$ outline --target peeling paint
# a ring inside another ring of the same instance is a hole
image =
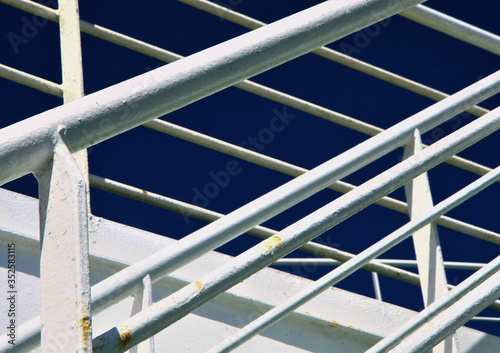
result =
[[[80,328],[82,335],[82,343],[86,346],[91,339],[92,330],[91,321],[90,317],[86,315],[86,316],[81,317],[78,321],[78,327]]]
[[[331,320],[331,322],[328,322],[328,326],[334,328],[336,328],[340,326],[340,324],[335,320]]]
[[[272,252],[283,245],[283,241],[282,240],[279,236],[276,235],[264,241],[264,246],[266,250]]]
[[[121,342],[120,343],[120,351],[125,351],[132,338],[132,332],[128,326],[120,326],[119,329]]]
[[[197,294],[204,288],[204,284],[200,281],[198,280],[194,282],[194,284],[197,290],[196,289],[196,294]]]

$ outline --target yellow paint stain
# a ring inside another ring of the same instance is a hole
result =
[[[338,327],[339,326],[341,325],[336,321],[334,320],[330,320],[332,321],[328,323],[328,326],[334,328]]]
[[[78,326],[80,329],[82,333],[82,343],[86,346],[89,341],[91,336],[92,330],[91,324],[91,320],[89,316],[82,316],[78,321]]]
[[[127,347],[132,338],[132,332],[128,326],[120,326],[119,329],[121,342],[120,343],[120,351],[125,351],[125,350]]]
[[[200,281],[198,280],[194,282],[194,284],[196,288],[196,294],[198,294],[204,287],[203,283]]]
[[[282,239],[278,236],[274,236],[268,239],[264,242],[264,246],[267,251],[273,251],[277,248],[281,246],[282,246]]]

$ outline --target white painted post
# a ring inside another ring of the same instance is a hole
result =
[[[425,307],[431,304],[436,300],[442,297],[448,291],[442,253],[436,224],[433,222],[423,227],[413,234],[413,239],[417,262],[418,270],[421,280],[421,285]],[[409,208],[410,220],[417,219],[434,207],[427,173],[423,173],[405,185],[405,190]],[[423,150],[420,132],[417,128],[414,133],[414,137],[411,143],[405,147],[404,156],[405,159]],[[451,336],[436,346],[432,351],[434,353],[458,353],[456,341]]]
[[[146,275],[142,281],[142,287],[140,291],[136,294],[135,299],[133,304],[131,316],[132,316],[153,304],[152,289],[152,283],[150,275]],[[149,339],[142,342],[138,345],[130,349],[130,353],[155,353],[154,336],[151,336]]]
[[[84,96],[83,72],[82,63],[80,27],[78,0],[59,0],[59,14],[60,36],[61,49],[62,81],[64,103],[68,103]],[[73,154],[73,156],[87,184],[89,186],[87,149],[84,149]]]
[[[40,184],[40,220],[41,242],[41,262],[40,266],[41,284],[42,353],[57,352],[92,352],[92,339],[90,301],[89,254],[88,235],[88,218],[85,180],[59,134],[55,140],[53,160],[47,162],[47,167],[36,174]]]

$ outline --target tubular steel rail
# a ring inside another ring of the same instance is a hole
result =
[[[64,98],[64,105],[0,130],[0,185],[33,172],[40,182],[42,320],[38,317],[23,325],[15,348],[0,342],[1,352],[25,352],[40,344],[47,347],[59,331],[66,331],[69,337],[59,351],[104,352],[123,352],[140,343],[148,351],[155,350],[152,336],[256,272],[272,264],[278,266],[296,264],[339,265],[334,270],[216,346],[209,352],[226,352],[232,350],[331,286],[360,268],[372,271],[377,299],[382,299],[377,273],[422,286],[426,308],[405,325],[370,349],[370,352],[423,352],[437,345],[444,352],[456,345],[452,333],[487,306],[500,310],[499,257],[487,264],[443,262],[435,223],[499,245],[500,234],[445,216],[453,208],[500,179],[500,166],[494,170],[454,155],[500,128],[500,107],[491,111],[476,105],[500,91],[500,71],[450,95],[322,46],[398,13],[408,18],[499,55],[500,37],[419,4],[422,0],[328,2],[315,6],[269,25],[216,4],[202,0],[179,0],[185,3],[247,27],[254,31],[185,58],[179,55],[80,19],[77,0],[60,0],[58,11],[27,0],[0,0],[4,3],[60,23],[63,83],[57,84],[1,64],[0,76],[49,94]],[[159,131],[295,177],[296,178],[226,215],[88,173],[85,149],[142,124]],[[369,135],[369,139],[311,170],[288,163],[161,120],[157,118],[232,85],[239,88]],[[386,130],[248,80],[252,76],[309,52],[324,57],[432,99],[438,102]],[[102,189],[207,221],[212,223],[90,288],[88,254],[88,221],[89,209],[87,184]],[[79,35],[81,31],[172,64],[160,68],[84,97]],[[373,203],[410,215],[411,221],[357,255],[315,243],[311,240]],[[245,232],[266,239],[229,262],[157,303],[152,302],[152,283]],[[483,176],[437,205],[432,204],[426,172],[443,161]],[[325,188],[341,191],[344,195],[279,232],[258,225]],[[91,317],[139,289],[143,292],[142,308],[129,319],[92,340]],[[358,187],[339,180],[400,147],[405,147],[405,160]],[[479,118],[427,147],[421,144],[420,135],[464,111],[468,111]],[[378,256],[413,234],[417,261],[377,260]],[[444,273],[445,267],[473,269],[478,271],[456,287],[448,285]],[[298,248],[328,259],[281,259]],[[408,203],[386,196],[400,186],[405,186]],[[418,266],[419,275],[400,269],[394,266]],[[440,329],[429,331],[429,324],[439,325]],[[56,255],[62,247],[68,257]],[[497,318],[476,318],[487,321]]]

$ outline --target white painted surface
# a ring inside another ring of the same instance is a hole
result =
[[[240,348],[235,352],[362,352],[403,323],[414,314],[409,310],[341,290],[332,288],[302,307],[297,311]],[[274,305],[278,304],[298,291],[311,281],[272,269],[265,269],[155,336],[155,343],[158,351],[180,352],[203,352],[236,331],[236,327],[243,325]],[[18,245],[17,262],[22,274],[18,274],[18,286],[21,290],[18,305],[19,321],[24,322],[40,313],[38,289],[39,281],[38,204],[37,200],[0,189],[0,253],[5,253],[6,244],[14,241]],[[171,239],[108,221],[93,216],[90,229],[91,267],[91,280],[94,284],[130,263],[138,261],[174,241]],[[153,300],[157,301],[227,261],[228,256],[212,252],[176,271],[172,275],[153,284]],[[466,328],[458,330],[460,352],[496,352],[500,339]],[[94,317],[94,337],[127,319],[131,313],[133,301],[131,296]],[[0,316],[0,333],[4,335],[6,315],[2,312]],[[5,276],[6,268],[0,266],[0,276]],[[4,292],[5,281],[1,281],[0,290]],[[0,352],[3,347],[4,342],[0,342]]]

